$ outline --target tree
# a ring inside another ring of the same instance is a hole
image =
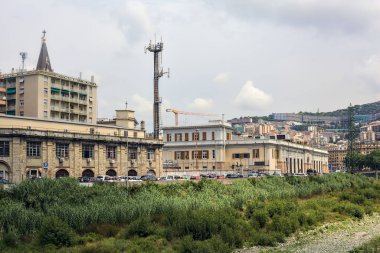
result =
[[[357,152],[352,152],[354,153],[347,153],[346,157],[345,158],[345,163],[350,165],[351,170],[357,169],[360,170],[367,166],[367,157],[364,155]]]
[[[359,137],[359,131],[358,127],[355,126],[354,115],[354,109],[351,104],[350,105],[347,109],[347,119],[348,132],[346,135],[347,141],[348,139],[347,155],[345,161],[347,170],[351,171],[352,170],[354,165],[353,163],[354,161],[352,160],[354,157],[353,153],[355,152],[355,147],[354,147],[356,139]]]
[[[365,160],[365,165],[370,168],[374,170],[379,170],[380,168],[380,150],[374,150],[376,151],[372,151],[370,154],[366,155]]]

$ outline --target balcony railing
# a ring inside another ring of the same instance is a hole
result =
[[[87,104],[87,100],[85,100],[79,99],[79,104]]]
[[[57,95],[51,95],[51,99],[60,100],[61,98],[61,96]]]

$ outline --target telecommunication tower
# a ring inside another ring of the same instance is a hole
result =
[[[25,64],[25,61],[27,57],[27,52],[20,52],[20,54],[22,61],[22,70],[26,69],[24,68]]]
[[[150,40],[150,43],[144,48],[145,54],[147,51],[152,52],[153,52],[154,56],[154,92],[153,115],[153,119],[154,131],[153,133],[154,139],[159,139],[160,133],[160,115],[161,103],[161,99],[159,96],[159,78],[161,78],[166,73],[169,79],[169,68],[167,72],[164,72],[162,67],[160,67],[160,61],[162,65],[162,57],[163,43],[161,39],[161,42],[156,43],[155,41],[154,45]]]

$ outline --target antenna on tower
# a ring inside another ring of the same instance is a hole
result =
[[[169,77],[169,71],[165,72],[164,72],[162,67],[160,67],[160,61],[162,65],[162,59],[163,43],[161,38],[161,42],[156,43],[156,33],[155,35],[155,41],[153,45],[151,41],[150,41],[148,47],[147,45],[144,49],[145,53],[148,51],[153,53],[154,55],[154,96],[153,119],[154,131],[153,135],[155,139],[159,139],[160,133],[160,124],[161,120],[160,119],[161,101],[162,101],[160,96],[159,95],[159,78],[160,78],[167,73]]]
[[[20,54],[22,61],[22,70],[24,70],[25,62],[25,61],[27,57],[27,52],[20,52]]]

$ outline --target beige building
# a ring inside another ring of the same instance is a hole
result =
[[[14,116],[0,115],[0,176],[16,183],[28,177],[47,177],[52,178],[64,176],[73,177],[107,175],[114,176],[154,174],[158,176],[162,175],[162,141],[145,138],[145,130],[131,127],[48,120]],[[133,111],[123,110],[118,110],[117,115],[126,125],[133,126],[135,121]],[[128,115],[127,119],[122,117]]]
[[[75,78],[55,73],[52,68],[47,50],[45,34],[42,38],[42,45],[36,69],[31,71],[21,70],[14,70],[10,73],[0,75],[0,95],[5,88],[6,98],[6,115],[12,115],[32,117],[43,119],[71,121],[73,122],[96,123],[97,113],[97,86],[92,76],[91,81],[82,80],[81,78]],[[2,101],[0,98],[0,113]]]
[[[231,135],[233,130],[229,125],[220,123],[207,125],[175,127],[164,127],[164,152],[163,156],[164,162],[164,173],[174,174],[178,173],[187,174],[194,174],[215,172],[224,173],[235,171],[237,172],[246,171],[263,171],[271,173],[276,171],[284,173],[305,173],[309,170],[314,170],[321,173],[328,173],[328,152],[320,149],[317,149],[283,140],[281,140],[282,136],[278,138],[270,139],[262,137],[257,138],[239,138]]]
[[[6,88],[0,85],[0,113],[6,113]]]

